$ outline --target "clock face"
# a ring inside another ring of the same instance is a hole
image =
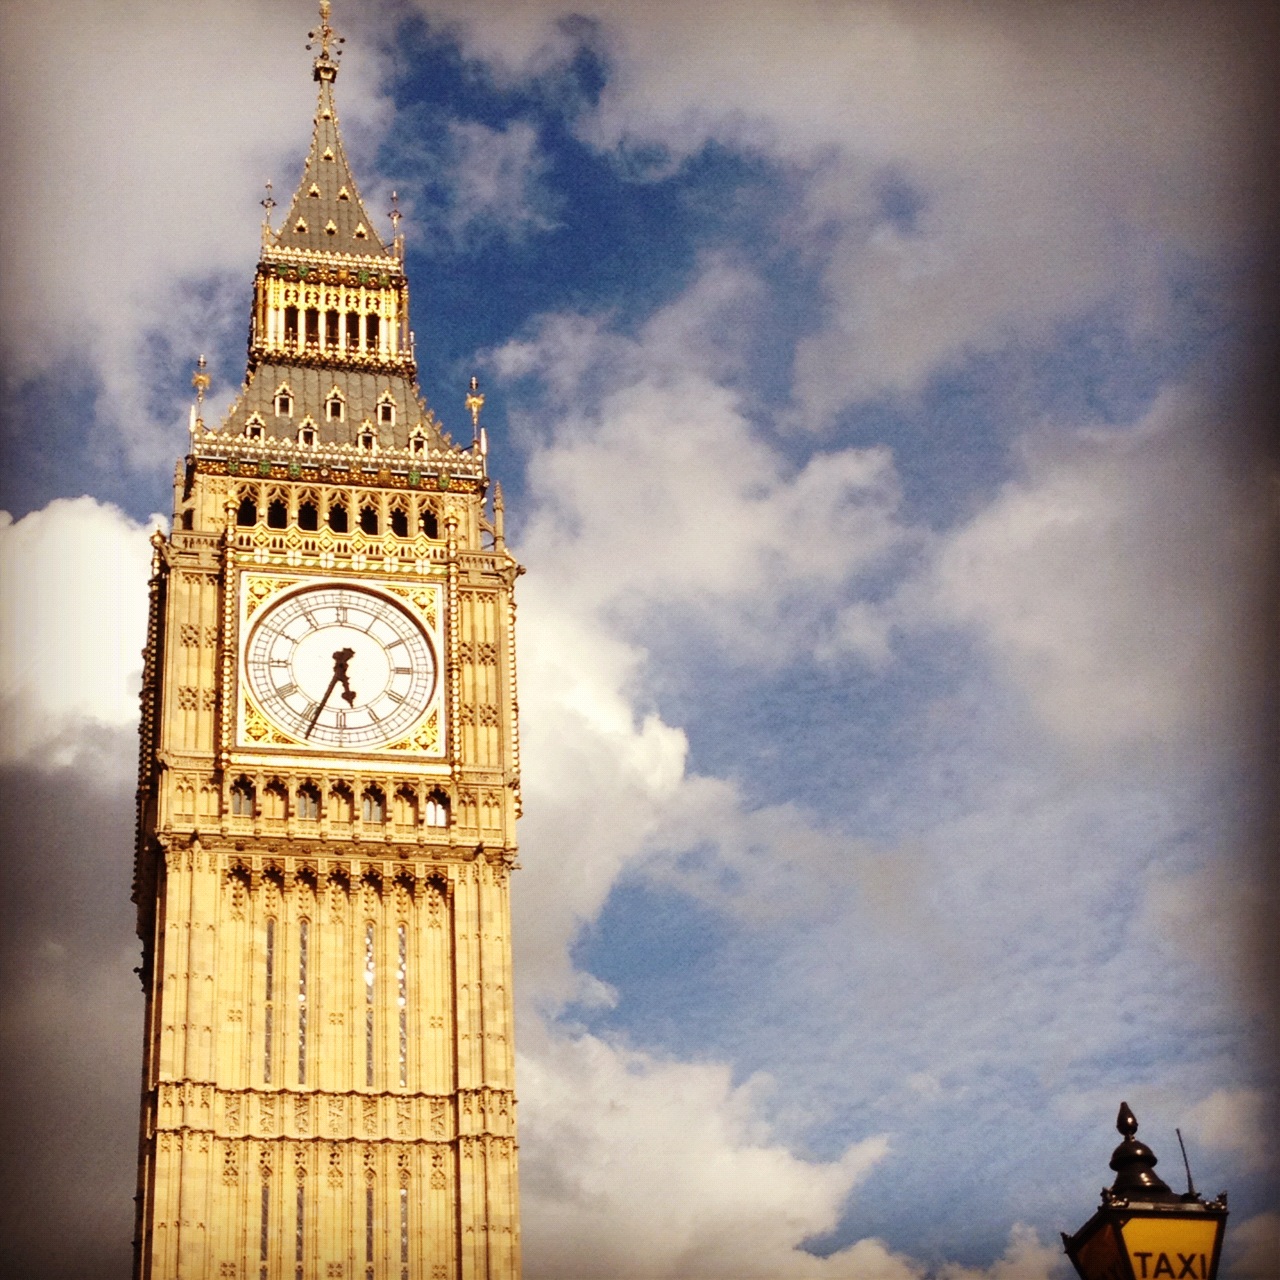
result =
[[[248,685],[264,714],[283,732],[302,742],[321,747],[373,749],[403,737],[427,710],[436,682],[436,659],[425,631],[407,610],[387,596],[364,588],[330,585],[299,590],[264,608],[254,623],[247,642],[245,668]]]

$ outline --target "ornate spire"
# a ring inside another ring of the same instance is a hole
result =
[[[314,75],[319,88],[312,143],[299,184],[283,226],[272,236],[275,247],[369,257],[391,256],[363,204],[345,154],[339,130],[333,90],[343,38],[337,35],[329,22],[330,6],[326,0],[320,4],[321,24],[310,33],[309,50],[318,42],[320,51],[314,62]]]

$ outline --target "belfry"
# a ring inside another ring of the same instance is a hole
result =
[[[334,98],[339,44],[323,2],[313,67],[319,93],[310,152],[284,222],[273,230],[270,198],[255,281],[245,385],[219,423],[204,422],[205,367],[198,369],[188,453],[175,472],[173,532],[155,537],[144,678],[135,888],[146,1000],[135,1255],[138,1280],[512,1280],[520,1274],[508,889],[519,809],[513,586],[520,569],[504,544],[501,490],[490,489],[476,380],[463,399],[466,444],[455,443],[423,399],[417,383],[401,235],[384,242],[364,206],[343,150]]]

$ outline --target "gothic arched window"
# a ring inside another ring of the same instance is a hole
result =
[[[363,792],[361,814],[363,823],[367,824],[380,825],[385,821],[385,803],[383,794],[378,787],[369,787]]]
[[[235,817],[252,817],[254,810],[255,789],[253,785],[247,778],[241,777],[231,787],[231,814]]]
[[[262,811],[262,815],[265,819],[273,821],[284,821],[287,811],[287,793],[285,788],[277,779],[273,779],[264,789]]]
[[[331,791],[329,798],[329,817],[331,822],[340,823],[351,823],[353,815],[353,799],[351,790],[343,783],[337,783]]]
[[[247,494],[242,497],[237,509],[236,522],[238,526],[252,526],[257,524],[257,504],[251,495]]]
[[[449,802],[447,797],[441,790],[433,790],[428,797],[425,810],[425,819],[426,825],[434,827],[447,827],[449,820]]]
[[[379,534],[379,518],[377,510],[371,506],[364,506],[360,514],[360,528],[366,534],[375,535]]]
[[[297,791],[297,815],[300,820],[310,822],[318,821],[320,798],[318,789],[312,783],[304,783]]]
[[[434,509],[428,506],[423,509],[420,522],[422,531],[429,539],[435,540],[439,538],[439,531],[438,518]]]
[[[408,787],[401,787],[396,792],[394,798],[394,818],[397,829],[404,831],[411,831],[417,826],[418,808],[416,797]]]
[[[341,502],[335,502],[330,505],[328,520],[330,529],[334,532],[345,534],[349,529],[349,523],[347,509]]]

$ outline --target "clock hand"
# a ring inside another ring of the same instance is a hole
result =
[[[339,678],[336,673],[331,680],[311,719],[304,733],[304,738],[309,738],[315,726],[322,711],[338,682]]]
[[[350,685],[347,673],[349,661],[354,657],[354,651],[348,647],[334,653],[335,672],[334,679],[342,684],[343,688],[342,698],[349,706],[353,706],[357,695]]]
[[[319,717],[334,689],[340,682],[343,686],[344,691],[341,696],[350,706],[354,704],[356,694],[351,688],[347,674],[348,663],[355,653],[348,647],[333,653],[334,673],[320,701],[304,734],[304,738],[309,738],[317,722]]]

